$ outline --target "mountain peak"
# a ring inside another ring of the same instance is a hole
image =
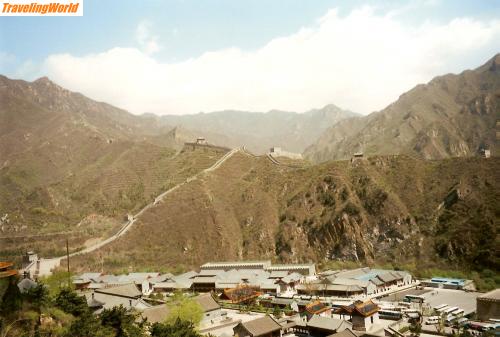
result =
[[[427,84],[422,84],[401,95],[399,99],[381,111],[353,120],[345,120],[334,125],[306,150],[306,157],[315,161],[324,161],[334,159],[346,159],[359,149],[361,142],[365,155],[384,154],[412,154],[428,159],[437,159],[462,156],[475,156],[478,150],[486,144],[496,144],[495,137],[496,112],[500,103],[496,94],[500,88],[500,54],[496,54],[481,66],[473,70],[464,71],[457,75],[450,74],[437,77]],[[496,149],[492,148],[494,155]]]
[[[476,69],[475,71],[480,72],[485,72],[489,71],[494,72],[499,72],[500,70],[500,53],[498,53],[495,55],[484,64]]]
[[[491,61],[490,68],[491,71],[495,71],[499,69],[500,69],[500,53],[497,53],[492,59]]]
[[[39,78],[34,81],[33,82],[33,83],[46,84],[55,84],[46,76],[44,76]]]

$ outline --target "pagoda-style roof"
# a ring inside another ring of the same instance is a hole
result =
[[[234,288],[224,290],[224,294],[231,302],[236,304],[243,303],[256,298],[262,294],[254,287],[245,285],[241,285]]]
[[[9,268],[13,266],[13,263],[11,262],[0,261],[0,269],[5,269]]]
[[[335,311],[336,314],[340,314],[359,315],[366,317],[372,316],[374,314],[379,311],[379,306],[372,301],[373,300],[369,300],[365,302],[357,301],[352,304],[348,306],[343,306]]]
[[[11,262],[0,262],[0,278],[5,278],[17,275],[18,273],[18,271],[14,269],[10,269],[13,267],[13,263]]]
[[[326,311],[330,310],[332,309],[325,304],[320,301],[315,301],[306,305],[305,310],[309,313],[313,315],[317,314],[316,315]]]

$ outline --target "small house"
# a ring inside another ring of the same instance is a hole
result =
[[[202,322],[214,322],[221,319],[222,315],[222,311],[220,306],[214,299],[210,293],[206,293],[198,296],[195,299],[203,310],[203,317]]]
[[[500,289],[497,289],[481,295],[476,299],[477,311],[477,316],[480,320],[484,321],[492,319],[500,319]]]
[[[307,323],[307,328],[309,335],[314,336],[322,337],[326,336],[352,328],[352,324],[350,322],[340,319],[333,318],[329,317],[323,317],[315,315]]]
[[[364,159],[364,153],[362,152],[358,152],[354,153],[351,159],[351,163],[355,163]]]
[[[331,317],[332,309],[331,307],[320,301],[316,301],[309,303],[305,308],[305,313],[308,319],[310,319],[314,316]]]
[[[352,325],[354,330],[365,331],[369,330],[375,324],[379,324],[379,315],[378,313],[379,309],[378,305],[370,300],[365,302],[357,301],[352,304],[348,306],[343,306],[336,310],[335,313],[341,315],[344,319],[347,315],[352,323]]]
[[[250,321],[240,323],[233,328],[234,336],[243,337],[281,337],[281,325],[269,315],[265,315],[267,316]]]
[[[203,137],[197,137],[196,142],[196,144],[201,145],[206,145],[208,144],[205,138]]]

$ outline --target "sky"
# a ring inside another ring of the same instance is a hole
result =
[[[84,0],[84,17],[0,17],[0,74],[30,81],[44,75],[69,90],[80,92],[93,99],[110,103],[134,113],[181,114],[215,111],[229,109],[265,112],[274,109],[302,112],[329,104],[365,114],[382,109],[417,84],[427,82],[436,76],[478,67],[500,51],[500,0],[455,1],[435,0],[384,1],[294,0],[150,0],[136,1],[114,0]]]

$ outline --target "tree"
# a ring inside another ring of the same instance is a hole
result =
[[[67,288],[73,286],[67,283],[71,276],[67,271],[54,271],[50,276],[44,277],[41,280],[47,287],[51,296],[56,296],[62,289]]]
[[[420,336],[420,335],[422,328],[421,324],[417,322],[418,323],[412,323],[409,328],[412,334],[412,336]]]
[[[150,332],[152,337],[202,337],[196,330],[193,322],[187,321],[177,318],[174,322],[170,323],[154,323],[151,327]]]
[[[441,334],[444,333],[445,329],[445,325],[446,313],[445,315],[444,313],[440,315],[436,328],[437,332]]]
[[[328,279],[328,278],[324,277],[326,278],[322,278],[319,283],[320,284],[323,291],[323,297],[325,297],[325,293],[328,288],[328,284],[329,286],[331,283]]]
[[[198,325],[203,317],[203,311],[201,307],[198,302],[191,298],[188,298],[181,294],[182,295],[177,295],[168,303],[169,311],[169,315],[167,316],[166,323],[174,324],[179,318],[182,321],[187,321],[193,323],[194,325]]]
[[[93,314],[89,311],[88,311],[73,321],[64,337],[111,337],[115,335],[114,330],[110,327],[106,327],[102,326],[100,320]]]
[[[472,334],[466,329],[462,327],[460,327],[457,331],[453,330],[453,336],[456,337],[472,337]]]
[[[88,309],[87,303],[84,297],[77,294],[69,288],[62,288],[55,300],[55,305],[64,311],[64,312],[69,313],[75,316],[78,316],[86,312]]]
[[[120,306],[109,309],[104,309],[100,315],[101,323],[104,327],[108,327],[113,329],[116,337],[138,337],[144,335],[144,322],[136,324],[136,322],[138,315],[120,305]]]
[[[277,318],[281,318],[283,314],[283,312],[279,306],[275,306],[273,311],[273,315]]]
[[[18,278],[12,278],[7,280],[8,284],[7,288],[0,302],[0,315],[5,316],[10,315],[15,313],[21,308],[22,302],[22,297],[19,289],[17,285]]]
[[[46,286],[42,284],[38,284],[38,285],[34,287],[27,290],[23,295],[24,299],[28,302],[40,313],[42,307],[47,305],[50,301],[48,290]]]

